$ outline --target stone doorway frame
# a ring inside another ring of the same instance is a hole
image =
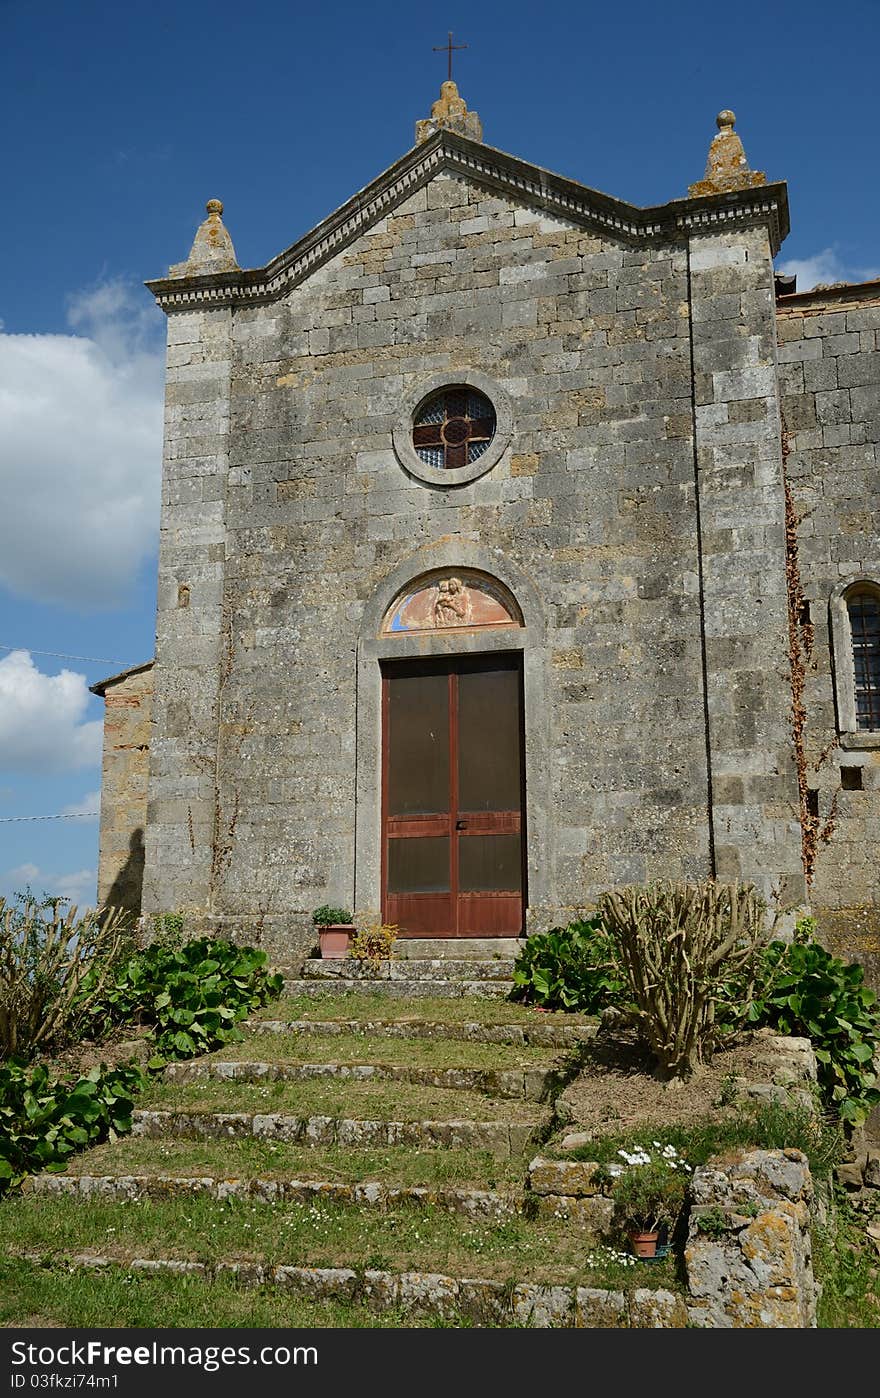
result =
[[[551,816],[552,790],[547,682],[549,663],[546,621],[538,594],[528,577],[501,554],[467,540],[447,539],[419,549],[384,579],[365,607],[357,648],[356,739],[356,819],[354,901],[359,912],[381,908],[381,661],[516,652],[522,655],[525,746],[525,808],[528,905],[525,911],[527,929],[538,909],[557,904],[554,845]],[[522,627],[503,627],[471,633],[423,632],[382,636],[380,632],[386,613],[401,591],[424,575],[440,569],[476,570],[504,585],[518,604],[524,623]]]

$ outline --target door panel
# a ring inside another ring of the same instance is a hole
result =
[[[461,893],[501,891],[520,892],[522,880],[522,853],[519,833],[511,835],[497,834],[462,836],[459,842],[459,888]]]
[[[450,836],[446,834],[442,836],[404,837],[397,836],[389,841],[388,868],[388,893],[441,893],[450,891]]]
[[[388,723],[389,743],[389,770],[387,790],[388,815],[449,812],[450,772],[449,678],[446,674],[429,674],[396,675],[390,687]]]
[[[403,936],[512,936],[522,932],[524,899],[522,684],[519,657],[501,656],[431,662],[405,662],[383,666],[383,743],[382,864],[384,920],[397,923]]]
[[[510,669],[465,672],[458,677],[458,737],[459,810],[463,812],[519,810],[521,801],[521,728],[519,698],[520,678],[518,671]]]

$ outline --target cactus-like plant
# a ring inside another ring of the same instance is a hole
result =
[[[608,892],[599,901],[599,913],[615,942],[644,1034],[661,1070],[670,1077],[688,1077],[716,1046],[715,1007],[726,979],[749,964],[766,936],[766,903],[751,885],[708,882],[696,885],[664,881],[650,885],[630,887]]]

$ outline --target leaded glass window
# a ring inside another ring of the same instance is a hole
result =
[[[431,466],[448,469],[463,467],[477,461],[487,449],[495,433],[496,417],[491,402],[481,393],[466,386],[457,386],[443,389],[429,397],[416,412],[413,428],[413,447],[422,461]]]

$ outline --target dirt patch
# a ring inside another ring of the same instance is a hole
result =
[[[649,1126],[689,1125],[697,1118],[721,1119],[730,1104],[732,1078],[742,1078],[754,1083],[769,1083],[772,1073],[767,1060],[767,1042],[760,1035],[748,1034],[719,1052],[689,1080],[666,1081],[652,1070],[648,1054],[634,1033],[618,1032],[613,1035],[600,1035],[587,1046],[582,1071],[557,1100],[557,1113],[573,1127],[589,1131],[592,1135],[619,1134]]]
[[[130,1026],[98,1043],[87,1041],[74,1045],[44,1060],[51,1077],[68,1079],[84,1075],[94,1067],[112,1069],[133,1059],[143,1064],[150,1058],[153,1052],[153,1039],[149,1027],[134,1029]]]

